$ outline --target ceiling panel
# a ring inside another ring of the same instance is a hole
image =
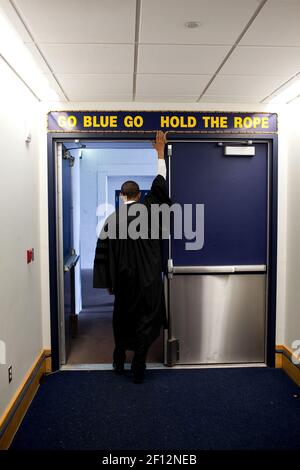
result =
[[[141,18],[140,39],[141,43],[189,44],[233,44],[243,29],[258,6],[258,0],[181,0],[177,1],[171,0],[142,0],[141,9]],[[201,23],[200,27],[193,29],[185,28],[184,23],[190,21],[197,21]]]
[[[16,32],[22,40],[22,41],[27,42],[32,42],[32,40],[26,29],[24,25],[16,13],[16,12],[9,0],[1,0],[0,3],[0,7],[9,21],[13,26]]]
[[[62,95],[55,80],[12,7],[15,4],[54,73],[71,101],[87,101],[104,100],[117,101],[132,100],[134,60],[135,15],[136,0],[51,0],[13,0],[0,0],[43,74],[47,75],[53,87]],[[228,53],[243,29],[261,2],[257,0],[141,0],[140,43],[138,49],[136,93],[136,101],[195,102]],[[268,0],[242,40],[211,84],[201,102],[259,102],[300,70],[300,0]],[[189,21],[200,21],[200,28],[190,29],[183,24]]]
[[[91,101],[100,99],[104,99],[116,101],[124,99],[131,101],[132,99],[132,89],[133,77],[129,74],[86,75],[66,74],[58,74],[58,78],[69,99],[82,101],[83,100]]]
[[[300,0],[269,0],[265,5],[241,41],[242,46],[243,45],[288,46],[300,46]]]
[[[230,48],[229,46],[210,46],[188,45],[140,45],[138,57],[138,73],[173,73],[178,74],[182,73],[187,74],[213,74],[226,55]]]
[[[251,104],[258,103],[259,101],[256,97],[252,96],[241,96],[219,95],[214,95],[206,94],[201,98],[200,102],[203,103],[247,103]]]
[[[50,101],[57,101],[55,100],[61,101],[65,101],[66,99],[63,93],[58,84],[54,78],[51,74],[47,73],[48,74],[41,74],[42,77],[47,80],[48,84],[49,84],[50,90],[45,89],[40,92],[38,92],[38,95],[41,100]],[[52,92],[51,94],[51,89],[58,96],[54,97]]]
[[[256,76],[218,75],[209,88],[207,94],[211,95],[228,96],[235,97],[233,96],[245,97],[245,96],[257,98],[258,102],[284,82],[289,77],[273,76]]]
[[[49,69],[47,65],[36,47],[35,44],[31,43],[27,43],[25,47],[26,47],[37,65],[40,69],[42,73],[49,74]]]
[[[134,42],[135,28],[135,0],[50,0],[15,0],[15,3],[25,21],[30,28],[36,40],[40,42],[61,43],[103,43]]]
[[[222,74],[264,75],[285,75],[292,76],[300,70],[300,47],[251,47],[243,46],[241,47],[237,47],[223,67],[221,71]]]
[[[207,83],[208,83],[211,77],[210,75],[173,75],[149,74],[143,75],[137,74],[137,93],[141,95],[195,95],[199,96]]]
[[[158,95],[160,94],[146,95],[145,95],[140,94],[136,95],[136,101],[139,102],[148,102],[169,103],[187,102],[186,103],[194,102],[198,99],[198,95],[180,95],[176,94],[172,95]]]
[[[56,73],[102,73],[133,73],[134,53],[134,46],[127,44],[115,44],[73,45],[42,44],[41,49],[49,63]]]

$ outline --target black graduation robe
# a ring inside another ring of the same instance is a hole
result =
[[[113,316],[113,328],[116,345],[125,349],[134,350],[136,346],[142,344],[147,348],[159,336],[162,325],[166,326],[166,319],[164,293],[162,275],[163,268],[162,257],[162,245],[160,239],[121,239],[117,237],[116,239],[98,239],[95,254],[93,276],[93,288],[105,288],[112,287],[115,298]],[[170,203],[166,180],[159,174],[153,181],[150,192],[145,196],[143,203],[146,207],[149,216],[152,204]],[[128,225],[135,218],[128,216]],[[118,226],[118,218],[114,213],[116,223]],[[127,210],[131,205],[136,203],[126,204]]]

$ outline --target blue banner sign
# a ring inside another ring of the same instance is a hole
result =
[[[66,132],[70,133],[91,132],[156,132],[157,130],[177,132],[220,133],[244,133],[271,134],[277,132],[277,113],[217,112],[161,111],[52,111],[48,113],[48,132]]]

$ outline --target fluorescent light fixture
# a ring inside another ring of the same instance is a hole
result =
[[[269,103],[282,104],[287,104],[291,101],[296,98],[300,95],[300,79],[294,80],[291,84],[276,95],[269,101]]]
[[[46,76],[37,64],[26,46],[23,42],[6,16],[4,12],[0,10],[0,53],[6,61],[24,81],[40,100],[59,100],[59,96],[57,94],[51,87]]]

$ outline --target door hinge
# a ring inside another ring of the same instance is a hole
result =
[[[63,158],[64,160],[68,160],[69,162],[69,166],[72,167],[74,166],[75,161],[75,157],[73,157],[69,151],[70,150],[65,150],[63,153]]]

